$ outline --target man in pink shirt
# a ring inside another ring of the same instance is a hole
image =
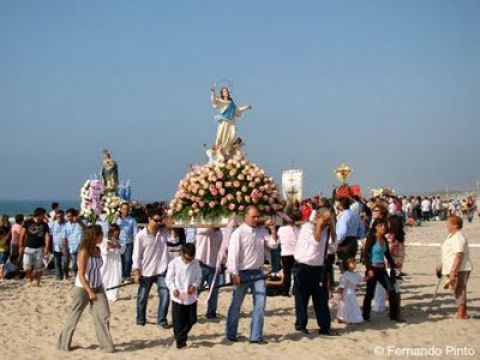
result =
[[[201,285],[203,286],[206,282],[209,287],[218,284],[218,277],[214,284],[212,284],[213,278],[216,270],[217,258],[223,238],[222,233],[219,228],[198,228],[195,239],[196,251],[195,259],[199,260],[202,271],[202,280]],[[208,319],[213,319],[217,317],[216,313],[218,300],[218,288],[214,288],[208,302],[206,317]]]
[[[237,335],[240,311],[244,299],[248,289],[251,289],[254,305],[252,315],[252,321],[250,339],[250,343],[263,344],[267,343],[263,338],[263,332],[265,301],[266,292],[265,281],[262,267],[264,263],[264,247],[277,248],[277,237],[275,225],[272,221],[268,225],[271,234],[269,234],[265,227],[259,225],[260,215],[258,209],[254,206],[250,206],[246,209],[245,218],[245,222],[234,231],[229,241],[227,266],[229,271],[233,276],[234,289],[231,304],[228,311],[226,327],[226,338],[231,341],[237,341]]]
[[[163,212],[159,209],[152,209],[149,213],[147,226],[139,232],[137,234],[134,240],[133,255],[133,268],[135,275],[135,282],[139,283],[139,287],[137,297],[137,307],[136,324],[143,326],[146,324],[146,311],[150,289],[154,283],[157,285],[157,291],[159,298],[157,314],[157,324],[165,329],[170,327],[167,321],[168,308],[170,299],[165,277],[168,265],[168,253],[167,244],[170,232],[165,226],[165,220]]]

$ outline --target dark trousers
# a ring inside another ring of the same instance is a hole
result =
[[[373,268],[374,276],[366,282],[366,293],[363,304],[363,318],[367,321],[370,317],[371,307],[371,303],[374,296],[377,281],[381,284],[388,293],[389,303],[389,311],[391,319],[396,319],[398,316],[397,299],[397,295],[395,290],[394,285],[385,268]]]
[[[173,330],[176,343],[177,347],[182,347],[186,345],[187,340],[189,332],[193,326],[197,321],[197,302],[190,305],[183,305],[176,302],[172,300],[172,316]]]
[[[126,244],[125,252],[121,255],[122,263],[122,278],[125,279],[130,277],[131,276],[132,266],[133,243],[129,244]]]
[[[281,257],[281,261],[282,265],[284,278],[282,287],[281,292],[282,295],[289,295],[291,284],[292,267],[293,267],[295,261],[293,255],[288,255],[290,256],[283,256]]]
[[[296,316],[295,327],[297,330],[306,329],[308,320],[308,303],[311,296],[313,305],[319,328],[323,332],[329,331],[331,326],[331,320],[328,302],[328,293],[327,284],[322,280],[323,272],[323,266],[312,266],[296,263],[293,269],[295,294],[295,308]]]
[[[281,250],[279,246],[278,248],[270,250],[270,263],[272,272],[276,273],[280,271],[281,269]]]
[[[55,273],[57,280],[62,280],[65,276],[65,278],[68,277],[69,269],[69,258],[68,254],[64,256],[62,252],[54,252]]]
[[[329,291],[334,289],[334,270],[333,266],[335,262],[336,255],[334,254],[328,254],[327,257],[325,264],[325,269],[327,284]]]
[[[358,251],[358,242],[356,237],[346,237],[342,243],[339,246],[337,250],[337,254],[340,262],[340,269],[342,273],[346,270],[343,267],[343,261],[351,257],[355,258]]]

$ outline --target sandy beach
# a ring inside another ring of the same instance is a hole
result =
[[[191,330],[188,349],[178,350],[174,347],[172,330],[164,330],[155,325],[157,298],[151,295],[148,311],[148,323],[145,327],[135,326],[135,300],[137,287],[133,285],[122,289],[121,300],[111,305],[111,330],[117,351],[113,354],[104,354],[98,347],[90,314],[85,314],[81,320],[73,339],[74,350],[69,353],[59,352],[54,346],[70,305],[71,284],[55,281],[52,275],[46,277],[41,288],[29,287],[22,281],[8,281],[0,285],[0,315],[2,359],[232,359],[321,359],[382,358],[389,354],[396,358],[409,358],[398,353],[403,348],[435,348],[437,355],[432,358],[454,358],[467,348],[473,349],[476,355],[464,358],[480,358],[480,345],[477,337],[480,330],[480,291],[478,287],[478,276],[475,268],[469,282],[469,321],[454,321],[455,305],[453,295],[442,288],[429,317],[426,313],[434,292],[436,281],[433,270],[440,256],[440,249],[435,243],[442,243],[445,237],[444,222],[430,222],[418,228],[408,229],[407,242],[413,244],[408,248],[404,271],[409,275],[403,287],[402,309],[406,322],[399,324],[389,321],[386,313],[373,313],[371,321],[362,325],[350,326],[334,323],[333,327],[341,331],[342,336],[330,338],[320,336],[313,331],[308,335],[299,334],[293,330],[294,317],[293,298],[277,297],[268,297],[264,333],[265,339],[270,342],[266,345],[252,345],[248,343],[250,321],[251,299],[247,297],[240,325],[240,341],[234,344],[224,341],[225,318],[207,322],[203,316],[205,309],[202,300],[199,306],[199,323]],[[466,224],[464,230],[471,246],[471,255],[474,266],[480,263],[480,222],[476,218],[473,224]],[[219,302],[219,313],[225,316],[231,297],[231,290],[221,290]],[[313,330],[317,327],[310,313],[309,329]],[[363,285],[358,294],[359,301],[363,300]]]

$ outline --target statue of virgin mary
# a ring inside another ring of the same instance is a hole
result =
[[[215,116],[215,120],[218,122],[216,139],[214,147],[215,151],[219,151],[224,154],[230,155],[235,139],[235,121],[247,110],[253,109],[251,105],[241,106],[237,107],[231,97],[228,88],[224,87],[220,90],[220,97],[217,97],[214,88],[211,89],[211,98],[212,106],[221,112]]]

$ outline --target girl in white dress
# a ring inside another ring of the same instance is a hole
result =
[[[358,324],[363,322],[363,318],[356,296],[355,291],[357,286],[361,280],[361,275],[355,272],[356,265],[355,258],[351,257],[345,260],[343,265],[346,270],[340,277],[340,281],[339,294],[340,298],[339,307],[337,314],[337,318],[339,322],[343,322],[349,324]]]
[[[106,289],[120,285],[122,277],[122,267],[121,256],[125,251],[125,244],[119,240],[120,228],[117,224],[111,224],[108,233],[108,238],[104,238],[100,247],[103,260],[103,265],[101,270],[103,287]],[[117,301],[119,298],[119,288],[111,290],[105,292],[109,301]]]

